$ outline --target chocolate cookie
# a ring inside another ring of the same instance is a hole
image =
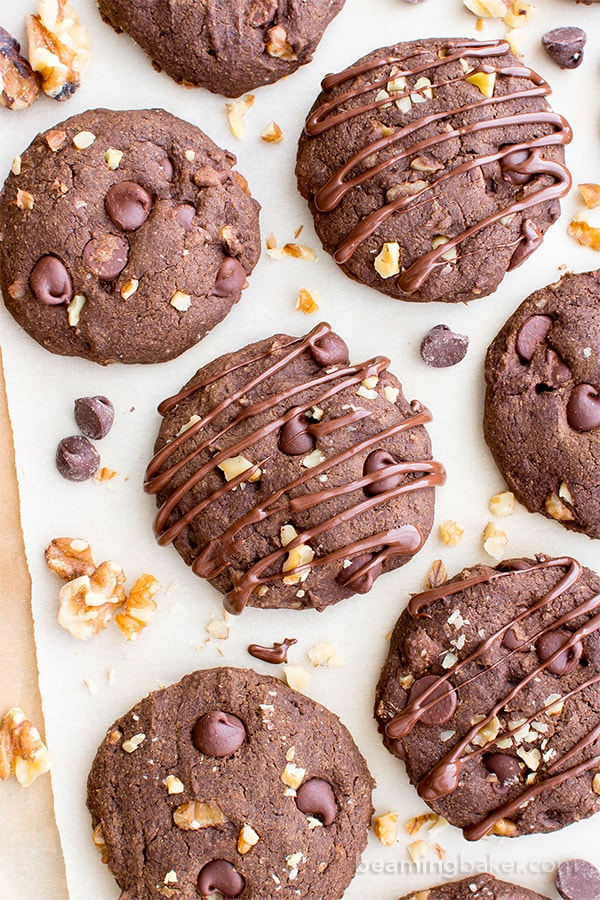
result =
[[[190,674],[174,685],[152,693],[111,726],[96,756],[88,780],[88,804],[94,827],[94,838],[122,890],[122,900],[160,900],[165,897],[208,897],[219,891],[223,897],[296,899],[300,897],[339,898],[352,878],[367,840],[371,812],[372,777],[351,736],[336,716],[316,702],[288,688],[277,679],[243,669],[217,668]]]
[[[36,138],[20,159],[20,171],[9,175],[0,198],[0,282],[7,308],[28,333],[46,348],[58,354],[79,356],[99,362],[150,363],[171,359],[193,345],[226,316],[239,297],[260,254],[258,204],[247,194],[245,180],[232,169],[236,158],[216,146],[201,130],[161,110],[111,111],[96,110],[77,115]]]
[[[398,380],[386,370],[390,360],[380,357],[350,365],[347,344],[323,322],[303,338],[277,335],[220,358],[199,371],[181,391],[158,406],[164,420],[155,445],[156,455],[148,467],[146,491],[156,494],[159,511],[154,528],[162,545],[172,542],[187,564],[224,594],[227,610],[239,614],[247,604],[261,607],[324,608],[352,594],[367,592],[381,573],[405,564],[422,546],[432,526],[435,486],[445,482],[443,466],[431,459],[430,441],[424,427],[431,417],[418,401],[406,402]]]
[[[545,98],[551,91],[544,79],[511,55],[507,41],[488,41],[428,39],[395,45],[373,52],[343,72],[325,77],[300,139],[296,169],[299,190],[309,203],[322,244],[351,278],[401,300],[463,302],[494,292],[507,270],[520,265],[541,243],[546,230],[559,217],[559,198],[568,192],[572,179],[564,165],[564,145],[572,139],[568,122],[550,110]]]
[[[277,81],[309,62],[328,24],[343,7],[345,0],[293,0],[229,0],[225,3],[214,0],[196,0],[191,4],[185,0],[151,0],[142,4],[129,0],[97,0],[101,16],[119,32],[124,30],[135,40],[157,65],[178,82],[205,87],[216,93],[234,97],[254,88]]]
[[[566,275],[558,282],[536,292],[526,299],[504,326],[488,350],[485,371],[487,385],[484,422],[485,437],[497,464],[512,491],[527,508],[558,520],[567,528],[600,538],[600,507],[598,503],[600,480],[600,270],[588,273]]]
[[[514,884],[497,880],[493,875],[485,874],[481,874],[461,880],[437,886],[421,893],[426,900],[548,900],[544,896]],[[422,896],[413,894],[403,896],[400,900],[414,900],[415,896]]]
[[[467,840],[476,840],[489,833],[507,836],[551,832],[594,814],[599,810],[600,723],[600,577],[570,558],[538,558],[510,560],[495,568],[482,565],[467,569],[440,587],[413,596],[396,626],[377,689],[375,714],[387,748],[405,761],[408,774],[422,798],[437,812],[462,829]]]

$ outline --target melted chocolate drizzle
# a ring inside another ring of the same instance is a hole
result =
[[[566,570],[554,586],[495,633],[486,638],[463,659],[459,660],[430,686],[408,703],[386,726],[386,735],[392,741],[399,741],[411,732],[427,711],[433,708],[439,699],[439,690],[445,683],[457,690],[507,662],[513,655],[522,651],[522,643],[510,650],[504,641],[505,636],[519,623],[550,604],[571,589],[581,579],[582,565],[570,557],[544,559],[520,569],[483,573],[414,595],[409,602],[408,611],[413,618],[429,618],[428,608],[438,600],[450,597],[478,584],[491,583],[499,579],[515,577],[524,571],[556,568]],[[497,716],[523,689],[569,649],[580,645],[582,640],[600,629],[600,594],[596,594],[526,639],[530,646],[541,637],[583,616],[589,616],[583,625],[573,631],[570,637],[528,674],[504,697],[500,698],[484,719],[474,724],[431,770],[422,777],[417,787],[419,794],[427,801],[438,800],[457,789],[463,765],[494,750],[498,738],[510,737],[548,711],[553,704],[542,706],[514,728],[504,731],[481,747],[474,747],[470,744],[477,733]],[[575,765],[563,768],[569,761],[600,739],[600,722],[589,734],[546,769],[544,777],[529,785],[516,797],[502,804],[482,820],[464,828],[464,835],[469,840],[477,840],[489,833],[500,819],[509,816],[539,794],[600,765],[600,755],[581,761]],[[477,662],[493,646],[501,646],[509,651],[493,664],[462,682],[456,682],[456,676],[471,663]],[[599,673],[560,697],[561,703],[600,682]]]
[[[224,399],[197,422],[176,437],[157,452],[147,469],[145,491],[155,494],[167,488],[176,474],[215,442],[220,442],[240,424],[311,388],[320,388],[321,392],[302,405],[292,407],[266,424],[221,450],[184,481],[161,506],[155,519],[155,530],[160,545],[172,542],[201,511],[245,481],[268,461],[264,459],[222,485],[184,514],[172,519],[181,500],[225,459],[241,454],[294,418],[369,377],[384,372],[390,361],[384,357],[376,357],[361,364],[331,366],[316,373],[312,379],[248,405],[215,435],[194,446],[176,463],[169,463],[173,453],[255,388],[268,382],[278,372],[333,332],[328,324],[320,323],[306,337],[276,345],[268,352],[236,364],[208,378],[195,380],[180,392],[159,404],[159,412],[163,415],[173,409],[183,400],[230,373],[277,355],[272,363]],[[258,587],[302,571],[306,565],[269,575],[266,571],[283,562],[289,551],[402,494],[444,484],[445,472],[441,464],[432,460],[402,462],[377,470],[349,483],[289,499],[289,493],[355,455],[379,446],[387,438],[431,421],[430,412],[414,401],[413,415],[326,459],[259,502],[200,550],[191,567],[196,575],[214,579],[227,569],[239,552],[241,531],[283,511],[293,513],[317,507],[334,498],[354,492],[359,499],[353,506],[300,533],[290,542],[254,563],[237,580],[224,602],[226,609],[235,614],[240,614]],[[310,568],[372,552],[371,557],[345,580],[343,586],[352,589],[354,583],[379,570],[386,559],[401,554],[415,554],[425,541],[419,529],[412,524],[401,524],[394,528],[368,536],[312,560]],[[316,440],[338,429],[343,429],[373,414],[365,409],[354,409],[347,414],[311,424],[311,432]],[[399,474],[393,488],[366,497],[362,489]]]
[[[544,158],[543,147],[570,143],[573,134],[566,119],[548,109],[501,116],[502,104],[516,99],[547,96],[552,92],[546,81],[530,68],[522,65],[493,65],[482,63],[460,77],[433,82],[429,91],[467,79],[472,74],[485,73],[533,81],[533,87],[478,100],[469,104],[424,116],[384,137],[367,144],[348,159],[314,196],[314,204],[320,212],[332,212],[349,191],[402,160],[416,155],[446,141],[485,130],[528,124],[552,126],[553,132],[524,142],[504,145],[495,153],[475,157],[440,175],[416,193],[388,202],[363,218],[337,248],[333,259],[342,264],[349,260],[363,241],[375,232],[393,214],[432,201],[437,186],[456,176],[499,160],[504,175],[514,171],[516,180],[542,176],[536,189],[476,223],[411,263],[397,278],[397,286],[407,294],[416,292],[438,266],[447,264],[442,256],[484,228],[506,217],[565,195],[571,187],[571,176],[563,164]],[[507,41],[450,41],[439,49],[440,58],[412,68],[407,66],[408,60],[428,51],[416,50],[407,57],[388,56],[352,67],[322,80],[322,91],[328,93],[345,82],[388,66],[399,66],[400,70],[360,87],[347,90],[316,108],[307,119],[305,129],[307,136],[316,136],[339,124],[406,97],[415,91],[414,86],[377,99],[343,109],[343,103],[385,88],[389,81],[432,71],[462,59],[503,56],[511,50]],[[543,237],[532,220],[525,218],[509,268],[519,266],[539,245]],[[471,111],[490,107],[492,111],[490,118],[442,131],[419,141],[417,133],[427,126]],[[416,141],[408,148],[378,162],[370,161],[375,155],[413,135]],[[351,172],[363,163],[366,169],[351,177]]]

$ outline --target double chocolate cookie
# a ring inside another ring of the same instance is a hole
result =
[[[381,356],[351,365],[346,343],[323,322],[303,338],[277,335],[220,358],[198,371],[184,389],[158,406],[164,418],[147,473],[146,491],[156,494],[159,511],[154,528],[161,544],[173,543],[185,562],[226,596],[226,609],[239,614],[247,604],[260,607],[324,608],[352,594],[367,592],[381,573],[405,564],[422,546],[432,526],[435,486],[445,482],[444,468],[431,458],[430,440],[424,427],[431,417],[418,401],[406,402],[398,380],[387,370],[389,360]]]
[[[205,87],[216,93],[234,97],[254,88],[277,81],[309,62],[327,26],[344,5],[345,0],[231,0],[225,3],[214,0],[151,0],[142,4],[129,0],[97,0],[102,18],[119,32],[125,30],[156,63],[178,82]]]
[[[568,192],[572,180],[564,164],[564,145],[572,139],[568,123],[549,108],[546,97],[551,91],[546,81],[510,53],[507,41],[488,41],[427,39],[390,46],[371,53],[343,72],[325,77],[300,139],[296,170],[300,192],[309,202],[321,243],[350,277],[401,300],[465,302],[494,292],[507,270],[520,265],[541,243],[545,232],[560,214],[558,199]]]
[[[152,693],[112,725],[98,751],[88,779],[88,803],[94,827],[94,839],[121,888],[123,900],[160,900],[165,897],[229,897],[295,900],[299,897],[340,898],[353,876],[366,842],[370,820],[373,780],[349,732],[330,711],[272,678],[242,669],[218,668],[190,674],[177,684]]]
[[[567,528],[585,533],[594,538],[600,538],[600,506],[598,500],[600,485],[600,270],[588,273],[566,275],[558,282],[536,292],[526,299],[504,326],[488,350],[485,371],[487,385],[484,422],[485,437],[499,468],[511,489],[528,509],[558,520]]]
[[[448,883],[431,888],[416,895],[414,893],[404,896],[399,900],[413,900],[417,897],[422,897],[426,900],[549,900],[544,896],[512,883],[503,882],[488,874],[481,874],[455,882]]]
[[[225,317],[238,298],[261,252],[257,203],[248,194],[245,180],[232,169],[236,158],[216,146],[201,130],[161,110],[109,111],[96,109],[69,119],[37,137],[14,166],[0,197],[0,282],[7,308],[28,333],[46,348],[58,354],[79,356],[99,362],[150,363],[171,359],[193,345]]]
[[[515,559],[494,568],[482,565],[466,569],[445,584],[412,597],[393,633],[388,656],[377,689],[375,714],[387,748],[406,762],[408,775],[423,799],[438,813],[463,830],[466,839],[476,840],[490,833],[505,836],[551,832],[596,813],[599,809],[600,731],[600,578],[570,557],[554,559],[538,556],[536,560]]]

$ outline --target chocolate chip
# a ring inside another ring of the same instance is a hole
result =
[[[521,769],[518,761],[515,757],[502,753],[494,752],[485,755],[483,759],[484,765],[489,772],[497,776],[498,780],[498,784],[502,787],[507,787],[520,781]]]
[[[571,379],[572,375],[570,368],[566,365],[557,352],[548,347],[545,354],[545,361],[548,368],[548,372],[545,381],[548,386],[552,388],[557,388]]]
[[[569,398],[566,412],[568,424],[575,430],[585,432],[600,427],[600,396],[597,389],[588,383],[575,386]]]
[[[544,235],[538,225],[531,219],[526,219],[522,222],[521,229],[521,235],[516,248],[512,255],[507,270],[511,271],[519,266],[542,244]]]
[[[209,756],[220,757],[228,756],[236,752],[246,740],[246,732],[244,724],[237,716],[218,710],[203,715],[195,724],[192,733],[192,740],[197,750]]]
[[[198,893],[204,898],[219,893],[224,897],[231,898],[238,897],[243,891],[246,881],[229,861],[222,859],[215,859],[205,864],[200,871],[198,878]]]
[[[587,40],[587,36],[584,30],[578,27],[567,26],[554,29],[544,34],[542,38],[542,45],[547,54],[563,69],[572,69],[577,67],[583,62],[583,50]]]
[[[440,725],[449,721],[455,712],[457,701],[456,693],[448,681],[440,684],[438,688],[433,691],[424,704],[426,706],[435,701],[434,705],[420,716],[420,721],[427,725]],[[415,700],[429,688],[441,679],[436,675],[426,675],[419,679],[412,685],[409,695],[409,703]]]
[[[196,213],[195,207],[193,205],[184,203],[177,206],[174,210],[174,215],[177,222],[186,232],[190,231],[192,227],[192,223]]]
[[[295,798],[298,809],[302,812],[320,820],[324,826],[329,826],[334,822],[338,810],[334,792],[331,786],[326,780],[318,778],[312,778],[300,785]]]
[[[146,221],[150,213],[153,202],[147,191],[136,182],[124,181],[111,186],[105,197],[105,208],[108,215],[114,224],[126,231],[135,231]]]
[[[364,594],[370,591],[373,585],[382,572],[382,563],[378,562],[364,574],[354,578],[356,572],[370,562],[373,558],[373,554],[365,553],[354,557],[349,566],[341,569],[337,576],[336,580],[342,586],[347,586],[354,592],[360,594]]]
[[[309,350],[316,364],[322,368],[326,368],[334,365],[341,366],[346,366],[349,362],[349,352],[346,344],[340,336],[333,332],[328,332],[310,345]]]
[[[446,325],[440,324],[431,329],[423,338],[420,348],[420,354],[423,362],[432,367],[441,368],[453,366],[462,360],[466,355],[469,344],[469,339],[466,335],[455,333]]]
[[[398,461],[388,452],[383,450],[375,450],[368,455],[363,466],[363,477],[373,474],[389,466],[397,465]],[[399,472],[388,477],[366,485],[362,488],[366,496],[375,496],[394,489],[402,482],[405,477],[403,473]]]
[[[83,250],[82,257],[86,268],[101,279],[108,281],[112,280],[118,276],[127,264],[129,248],[128,242],[124,238],[109,233],[101,235],[88,241]]]
[[[171,182],[174,174],[174,170],[172,162],[169,157],[164,157],[159,163],[159,165],[162,170],[167,181]]]
[[[59,444],[56,453],[56,464],[59,472],[65,479],[77,482],[87,480],[95,475],[100,465],[100,456],[86,437],[79,435],[64,438]]]
[[[72,284],[70,276],[61,260],[52,255],[45,255],[40,258],[35,265],[30,275],[29,283],[32,291],[38,300],[44,304],[51,305],[67,304],[71,301],[73,294]]]
[[[530,158],[530,151],[523,149],[509,152],[504,155],[500,160],[500,166],[504,180],[514,185],[522,185],[528,182],[532,176],[529,173],[517,170]]]
[[[224,297],[232,296],[241,292],[246,282],[246,271],[238,260],[232,257],[226,257],[221,265],[218,273],[216,282],[209,296]]]
[[[109,432],[114,422],[114,408],[110,400],[103,396],[94,396],[76,399],[74,405],[74,414],[75,420],[82,433],[89,438],[96,440],[104,438]]]
[[[560,865],[556,873],[555,880],[557,891],[566,900],[598,900],[600,896],[600,871],[591,863],[582,859],[573,859],[564,862]]]
[[[532,648],[529,641],[519,639],[514,630],[511,628],[505,632],[501,645],[511,651],[526,652]]]
[[[540,662],[544,662],[560,649],[572,636],[571,632],[561,629],[556,629],[541,636],[536,643],[536,651]],[[577,666],[582,655],[583,649],[581,642],[577,642],[545,667],[546,671],[561,676],[570,672]]]
[[[299,414],[286,422],[281,429],[278,444],[279,449],[287,455],[294,456],[309,453],[315,446],[316,442],[315,438],[310,432],[310,424],[303,414]]]
[[[551,317],[544,315],[535,315],[527,318],[522,325],[517,334],[516,341],[516,350],[522,362],[526,363],[530,362],[536,347],[544,342],[550,330],[553,321]]]

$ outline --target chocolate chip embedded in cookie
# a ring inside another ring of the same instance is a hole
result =
[[[422,546],[432,527],[435,486],[445,482],[444,468],[431,458],[431,445],[424,427],[431,415],[416,401],[406,402],[399,382],[387,369],[390,360],[380,356],[350,365],[347,344],[323,322],[303,338],[277,335],[220,358],[199,371],[181,391],[158,406],[164,418],[147,473],[146,491],[156,495],[159,508],[155,528],[160,544],[173,543],[185,562],[226,596],[226,609],[237,614],[246,606],[322,609],[354,593],[366,593],[380,574],[407,563]]]
[[[43,346],[58,354],[80,356],[97,362],[152,363],[174,358],[197,342],[226,315],[240,297],[260,253],[258,204],[248,195],[233,167],[236,158],[216,146],[201,130],[161,110],[110,111],[96,110],[77,115],[38,137],[22,155],[20,173],[9,175],[0,198],[0,225],[4,233],[0,249],[0,282],[7,308],[22,327]],[[25,204],[17,201],[26,194],[32,199]]]
[[[555,831],[598,812],[598,774],[600,763],[600,577],[571,558],[550,558],[539,555],[536,559],[509,559],[496,568],[481,565],[465,570],[441,586],[413,596],[394,629],[387,658],[377,688],[375,714],[387,749],[405,761],[409,779],[433,810],[461,829],[469,841],[491,834],[508,836]]]
[[[480,874],[455,882],[447,883],[431,888],[416,895],[414,893],[405,896],[399,900],[411,900],[422,895],[427,900],[549,900],[544,896],[515,884],[497,880],[493,875],[485,874]]]
[[[88,780],[88,806],[92,815],[95,843],[101,847],[125,897],[156,900],[175,888],[184,897],[208,897],[218,892],[225,897],[296,900],[299,896],[338,900],[351,880],[367,840],[371,814],[372,777],[349,732],[332,712],[273,678],[242,669],[216,668],[187,675],[180,683],[152,693],[112,725],[96,756]]]
[[[560,214],[558,199],[566,194],[572,181],[564,163],[564,146],[572,137],[568,123],[548,107],[549,86],[544,79],[511,54],[507,41],[488,41],[428,39],[391,46],[369,54],[343,72],[325,77],[321,93],[310,112],[299,145],[296,170],[300,192],[308,200],[321,243],[350,277],[401,300],[466,302],[493,292],[508,270],[520,265],[541,243],[545,232]]]
[[[148,0],[141,6],[133,0],[97,0],[101,15],[117,32],[124,31],[138,43],[151,59],[174,79],[187,85],[203,86],[216,93],[236,97],[249,90],[277,81],[309,62],[327,26],[342,8],[346,0],[306,0],[291,4],[282,0],[229,0],[225,3],[215,3],[210,0],[196,0],[191,4],[183,0]]]
[[[600,269],[595,272],[565,275],[560,281],[539,290],[526,299],[503,327],[488,349],[485,368],[486,389],[484,434],[498,467],[517,498],[529,509],[555,519],[567,528],[600,538],[600,508],[597,500],[600,475]]]

